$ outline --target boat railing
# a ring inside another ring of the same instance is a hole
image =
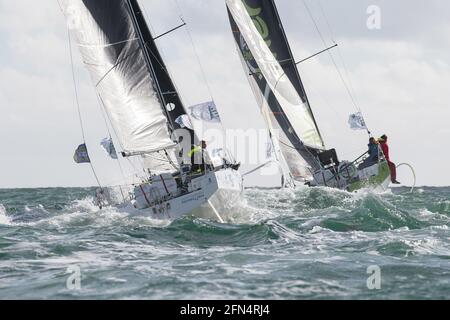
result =
[[[339,185],[341,178],[341,172],[347,171],[347,173],[350,177],[350,175],[349,171],[352,166],[358,167],[361,163],[363,163],[366,158],[366,155],[368,155],[368,150],[353,161],[347,163],[340,168],[336,168],[336,166],[332,168],[322,168],[322,171],[323,170],[327,169],[332,171],[334,176],[330,178],[326,181],[324,181],[325,185],[328,185],[331,181],[336,180]]]

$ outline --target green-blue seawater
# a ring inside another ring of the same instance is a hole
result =
[[[171,222],[133,216],[114,208],[99,209],[94,206],[92,195],[95,190],[87,188],[17,189],[0,189],[0,299],[446,299],[450,298],[450,188],[432,188],[422,187],[410,194],[408,188],[397,188],[382,194],[365,191],[355,194],[322,188],[301,188],[294,190],[268,189],[246,189],[245,194],[246,202],[232,222],[224,224],[192,217]],[[380,289],[369,288],[367,283],[372,274],[367,272],[370,266],[378,266],[380,271]],[[79,288],[67,286],[72,273],[67,271],[80,270]]]

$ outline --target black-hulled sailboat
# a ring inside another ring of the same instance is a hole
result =
[[[325,186],[352,191],[366,187],[386,189],[390,181],[390,171],[381,152],[377,161],[369,166],[362,165],[365,160],[363,156],[352,162],[346,161],[339,161],[335,149],[327,149],[314,116],[276,7],[274,0],[226,0],[227,7],[232,30],[245,71],[267,126],[270,132],[276,158],[279,162],[283,177],[283,186],[295,186],[298,182],[313,186]]]
[[[145,20],[143,13],[136,0],[62,0],[60,5],[69,23],[70,32],[76,40],[84,63],[90,74],[103,107],[117,139],[116,143],[120,146],[119,154],[124,158],[141,158],[142,168],[136,171],[136,176],[140,175],[138,181],[130,185],[130,193],[125,198],[125,205],[131,205],[153,218],[174,219],[193,213],[200,213],[222,221],[222,216],[231,211],[242,191],[242,179],[234,164],[226,159],[221,163],[209,164],[205,157],[201,159],[201,164],[194,171],[190,153],[193,145],[199,145],[196,133],[192,128],[183,125],[182,119],[189,117]]]

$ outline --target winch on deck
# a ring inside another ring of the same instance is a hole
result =
[[[318,158],[321,164],[324,168],[327,168],[340,165],[339,164],[339,162],[336,151],[335,149],[330,149],[318,154]]]

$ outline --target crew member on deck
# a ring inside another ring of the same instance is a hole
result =
[[[388,138],[386,135],[382,135],[381,138],[378,139],[386,160],[389,166],[390,171],[391,175],[391,182],[394,184],[399,184],[401,183],[396,180],[396,165],[392,162],[390,161],[389,152],[389,147],[387,143]]]
[[[191,159],[192,168],[192,172],[197,173],[201,173],[205,171],[206,167],[206,162],[205,158],[207,158],[206,150],[207,146],[207,145],[205,141],[201,141],[201,146],[192,146],[192,148],[188,155]]]
[[[379,158],[379,145],[377,140],[373,137],[372,136],[369,140],[368,149],[368,157],[364,161],[359,167],[359,169],[361,169],[369,167],[377,163]]]

